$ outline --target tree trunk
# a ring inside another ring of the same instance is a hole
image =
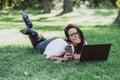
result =
[[[73,0],[64,0],[63,12],[69,12],[73,11]]]
[[[24,0],[25,9],[26,8],[30,7],[29,6],[29,0]]]
[[[116,7],[117,7],[116,2],[118,0],[110,0],[112,4]]]
[[[14,0],[8,0],[8,6],[11,7],[12,7],[12,1]]]
[[[118,15],[113,24],[119,24],[120,26],[120,8],[119,11]]]
[[[94,7],[99,7],[99,4],[98,0],[94,0],[93,4],[94,2]]]
[[[50,9],[49,0],[42,0],[43,7],[44,11],[44,13],[50,13]]]
[[[84,4],[86,0],[82,0],[83,2]]]
[[[0,10],[4,9],[3,8],[3,0],[0,0]]]

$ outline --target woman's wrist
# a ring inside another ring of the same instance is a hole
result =
[[[63,62],[68,61],[64,58],[65,57],[61,58],[62,63]]]
[[[57,61],[58,60],[62,62],[65,62],[64,57],[63,58],[59,57],[57,57]]]

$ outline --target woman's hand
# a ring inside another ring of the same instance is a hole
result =
[[[81,54],[80,56],[80,54],[75,54],[77,53],[73,54],[73,58],[76,60],[80,59]]]
[[[65,53],[63,59],[63,61],[67,61],[73,58],[72,54],[70,53]]]

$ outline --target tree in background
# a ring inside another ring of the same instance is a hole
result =
[[[44,11],[44,13],[50,13],[51,9],[50,11],[50,4],[49,0],[41,0],[42,2],[43,7]]]
[[[119,11],[117,17],[114,22],[113,24],[118,25],[120,25],[120,0],[116,0],[118,1],[116,3],[119,9]]]
[[[64,1],[63,5],[64,3],[63,8],[63,12],[69,12],[73,11],[73,0],[64,0]]]
[[[12,7],[13,0],[8,0],[8,6],[11,7]]]
[[[93,3],[94,3],[94,7],[99,7],[99,0],[94,0]]]
[[[0,0],[0,10],[4,9],[3,8],[3,0]]]
[[[112,4],[116,7],[117,5],[116,4],[117,0],[110,0]]]
[[[90,7],[94,8],[98,7],[99,8],[112,8],[113,5],[115,5],[116,0],[0,0],[0,9],[4,9],[8,8],[6,9],[12,9],[10,8],[15,9],[24,10],[30,8],[28,9],[33,9],[44,10],[44,13],[48,13],[53,9],[58,9],[57,7],[59,7],[59,9],[64,9],[63,10],[63,12],[69,12],[73,11],[73,7],[80,8],[81,5],[84,5],[88,8],[92,8]],[[111,3],[112,1],[112,5]]]

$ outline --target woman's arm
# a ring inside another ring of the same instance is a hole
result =
[[[64,56],[62,57],[56,56],[54,55],[49,57],[48,59],[54,60],[67,61],[71,59],[72,59],[72,55],[64,54]]]

